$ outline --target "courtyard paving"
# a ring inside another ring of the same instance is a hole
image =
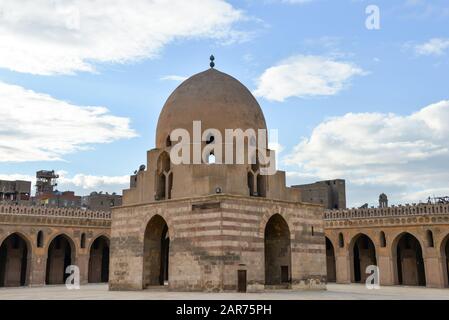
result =
[[[105,284],[91,284],[82,286],[79,290],[69,290],[64,286],[53,286],[25,288],[0,288],[0,300],[9,300],[13,299],[18,300],[26,299],[35,300],[59,299],[74,300],[115,300],[119,299],[128,300],[176,300],[180,299],[193,300],[209,300],[213,299],[224,300],[412,300],[416,299],[423,300],[431,299],[442,300],[449,300],[449,289],[436,289],[417,287],[409,287],[401,286],[389,287],[385,286],[375,290],[369,290],[364,285],[354,284],[328,284],[327,291],[299,291],[283,290],[259,293],[213,293],[191,292],[170,292],[165,289],[152,289],[141,291],[108,291],[108,286]]]

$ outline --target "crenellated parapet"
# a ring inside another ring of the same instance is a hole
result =
[[[35,216],[45,217],[68,218],[90,219],[107,220],[111,220],[111,212],[94,211],[77,209],[69,208],[57,208],[38,206],[11,205],[7,204],[0,204],[0,215],[12,215]]]
[[[367,208],[335,210],[326,210],[324,216],[324,220],[341,220],[352,219],[375,218],[400,217],[434,215],[449,215],[449,204],[414,204],[412,205],[402,205],[383,208]]]

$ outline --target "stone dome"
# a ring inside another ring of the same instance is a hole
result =
[[[224,129],[254,129],[257,135],[257,129],[266,129],[266,122],[262,111],[257,101],[248,89],[236,79],[215,69],[211,68],[195,75],[186,80],[174,90],[167,100],[160,114],[157,126],[156,139],[156,148],[165,148],[167,139],[174,129],[182,128],[187,130],[192,136],[192,129],[193,121],[201,120],[202,133],[207,129],[219,129],[225,139]]]

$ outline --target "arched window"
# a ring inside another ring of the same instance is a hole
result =
[[[434,247],[434,243],[433,234],[431,230],[427,230],[426,233],[427,248],[428,247]]]
[[[338,239],[339,247],[342,248],[344,247],[344,238],[342,233],[339,233]]]
[[[82,233],[81,235],[80,246],[81,248],[85,248],[86,246],[86,237],[85,233]]]
[[[379,242],[380,240],[380,246],[382,247],[386,247],[386,237],[384,232],[382,230],[380,233],[380,237]]]
[[[43,246],[43,231],[39,231],[37,235],[37,247],[42,248]]]
[[[251,167],[248,172],[248,187],[250,191],[250,196],[266,197],[268,187],[268,183],[267,176],[261,174],[259,156],[260,156],[258,152],[252,155],[251,160]]]
[[[171,171],[171,163],[169,155],[167,152],[163,152],[159,157],[157,162],[156,185],[155,192],[156,190],[155,196],[155,200],[163,200],[171,198],[171,191],[172,187],[173,175]]]
[[[311,226],[311,235],[314,236],[314,228],[315,227]]]

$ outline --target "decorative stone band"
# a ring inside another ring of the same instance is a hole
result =
[[[70,218],[91,219],[107,220],[111,220],[111,212],[94,211],[77,209],[65,208],[59,208],[43,207],[35,206],[13,205],[0,205],[0,215],[18,215],[33,216],[56,217],[66,217]]]
[[[413,204],[415,205],[395,206],[384,208],[353,209],[339,210],[326,210],[324,216],[324,220],[339,220],[363,218],[374,218],[393,217],[412,216],[435,215],[449,215],[449,204]]]

